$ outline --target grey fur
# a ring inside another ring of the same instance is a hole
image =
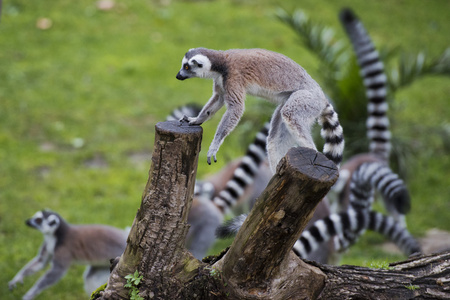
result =
[[[237,125],[244,111],[244,103],[246,94],[257,96],[278,104],[277,108],[272,116],[267,148],[270,167],[274,174],[278,163],[291,147],[300,146],[316,149],[311,136],[311,127],[318,119],[323,127],[323,135],[326,140],[323,153],[337,164],[341,162],[344,145],[342,128],[339,124],[336,114],[319,86],[302,67],[289,58],[281,54],[262,49],[235,49],[223,51],[213,50],[202,48],[188,50],[182,61],[182,67],[176,77],[180,80],[196,77],[213,79],[213,94],[197,117],[183,117],[191,125],[199,125],[208,120],[226,103],[227,109],[220,122],[213,140],[208,151],[207,160],[210,165],[212,156],[216,162],[216,155],[224,139]]]
[[[84,275],[86,293],[93,293],[93,287],[97,288],[99,282],[106,283],[109,273],[110,258],[111,259],[122,254],[126,246],[127,232],[110,226],[100,225],[70,225],[56,213],[48,211],[38,211],[34,216],[26,221],[27,225],[40,231],[44,236],[44,242],[40,248],[38,255],[20,270],[8,284],[10,289],[15,288],[18,283],[22,283],[24,278],[42,269],[50,262],[52,267],[44,274],[39,279],[21,299],[28,300],[34,299],[40,293],[45,289],[57,283],[66,273],[72,263],[82,263],[88,265]]]

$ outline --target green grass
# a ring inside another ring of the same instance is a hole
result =
[[[4,0],[0,28],[0,215],[0,278],[2,299],[16,299],[22,296],[37,279],[38,275],[27,278],[24,285],[11,292],[7,292],[7,283],[22,266],[35,255],[42,238],[39,233],[26,227],[23,222],[37,210],[47,208],[57,211],[71,223],[106,223],[122,228],[131,224],[136,213],[146,181],[154,135],[154,125],[175,107],[190,102],[205,103],[211,92],[211,82],[200,80],[180,82],[175,79],[183,54],[190,48],[200,46],[219,49],[261,47],[284,53],[299,62],[316,78],[320,78],[317,59],[298,44],[295,35],[274,17],[275,7],[304,9],[312,19],[335,28],[339,36],[345,37],[337,18],[338,10],[344,6],[351,6],[362,19],[377,45],[398,47],[407,52],[425,50],[432,55],[437,55],[450,45],[448,13],[450,1],[393,1],[269,1],[116,1],[116,7],[110,11],[97,11],[94,1],[38,1]],[[413,199],[413,209],[407,220],[413,234],[422,234],[432,226],[450,231],[449,204],[449,102],[450,86],[448,78],[426,78],[397,93],[391,116],[395,136],[403,140],[406,146],[415,150],[410,165],[408,183]],[[243,154],[248,138],[268,116],[259,116],[265,110],[259,100],[250,98],[241,124],[226,141],[218,154],[219,162],[211,167],[206,164],[206,151],[202,151],[198,172],[199,178],[216,171],[228,161]],[[81,276],[83,268],[79,266],[70,270],[65,278],[55,286],[43,292],[39,299],[85,299]],[[400,257],[389,257],[374,245],[383,240],[367,236],[344,257],[344,263],[364,264],[378,259],[391,261]],[[202,149],[208,149],[219,116],[203,126],[205,130]],[[35,22],[42,17],[52,19],[52,28],[40,31]],[[143,156],[144,160],[133,159]]]

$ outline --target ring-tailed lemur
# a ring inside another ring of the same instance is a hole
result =
[[[88,265],[84,273],[85,291],[89,294],[101,285],[107,282],[110,272],[110,259],[114,258],[122,254],[126,246],[127,232],[110,226],[100,225],[72,225],[67,223],[64,219],[54,212],[45,210],[36,212],[34,216],[26,221],[27,225],[40,231],[44,237],[44,241],[36,257],[34,258],[20,270],[8,284],[10,289],[15,288],[18,283],[22,283],[25,277],[33,274],[42,269],[50,262],[52,267],[43,275],[23,297],[23,299],[29,300],[33,299],[45,289],[55,284],[64,276],[66,272],[73,263],[80,263]]]
[[[182,60],[182,66],[176,77],[180,80],[196,77],[214,79],[213,94],[197,117],[183,117],[191,125],[199,125],[209,119],[225,104],[227,108],[220,122],[207,154],[207,162],[211,164],[211,156],[216,162],[216,154],[226,136],[235,128],[244,112],[244,103],[246,94],[261,97],[278,104],[271,120],[270,129],[267,147],[270,167],[274,174],[278,163],[291,147],[300,146],[316,149],[311,134],[311,127],[317,119],[322,125],[321,136],[325,139],[324,154],[337,165],[341,162],[344,145],[343,132],[336,113],[319,86],[302,67],[287,57],[281,54],[262,49],[237,49],[222,51],[213,50],[202,48],[195,48],[188,51]]]

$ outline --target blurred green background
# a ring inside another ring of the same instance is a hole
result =
[[[351,7],[362,20],[376,45],[413,53],[424,50],[430,56],[439,56],[450,44],[450,1],[441,0],[413,0],[367,1],[350,0],[256,1],[157,1],[115,0],[113,7],[105,10],[95,1],[36,1],[12,0],[3,2],[0,30],[0,246],[0,299],[19,299],[43,272],[27,278],[24,285],[9,293],[7,284],[19,269],[35,255],[42,240],[41,234],[26,227],[24,221],[38,210],[48,208],[58,212],[70,223],[103,223],[123,228],[131,225],[140,203],[142,192],[146,183],[154,137],[154,125],[165,117],[174,107],[193,102],[205,104],[211,93],[213,82],[198,79],[181,82],[175,79],[185,52],[190,48],[202,46],[217,49],[264,47],[284,54],[299,62],[326,90],[318,58],[302,46],[294,32],[275,17],[276,8],[281,7],[290,12],[296,9],[303,9],[312,20],[333,28],[339,38],[346,38],[337,16],[343,6]],[[407,183],[412,196],[412,210],[407,219],[411,233],[420,237],[430,228],[450,229],[450,181],[449,177],[450,121],[450,79],[443,76],[427,76],[396,93],[389,112],[393,133],[412,153],[407,161]],[[198,170],[199,178],[215,172],[232,159],[242,155],[250,137],[269,116],[262,101],[249,97],[245,115],[239,127],[228,137],[218,153],[218,163],[207,166],[206,153],[221,115],[203,125],[204,134]],[[343,263],[367,265],[374,261],[394,261],[405,257],[384,252],[379,246],[385,239],[375,234],[368,234],[344,256]],[[71,269],[63,280],[40,295],[39,299],[84,299],[82,277],[83,267],[78,266]],[[212,253],[223,247],[217,246]]]

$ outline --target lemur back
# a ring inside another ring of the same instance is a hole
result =
[[[177,79],[182,80],[193,77],[210,78],[214,80],[212,96],[196,118],[188,117],[182,118],[192,125],[199,125],[209,119],[226,103],[227,109],[220,122],[207,155],[209,164],[212,156],[216,161],[216,154],[225,137],[233,130],[238,123],[244,111],[244,103],[246,94],[254,95],[268,100],[278,104],[271,120],[267,148],[270,167],[274,174],[278,163],[291,147],[302,146],[316,149],[311,136],[311,126],[318,120],[322,125],[322,135],[325,139],[324,154],[337,164],[341,163],[344,144],[342,128],[338,122],[337,115],[323,93],[320,87],[307,73],[303,68],[289,58],[281,54],[262,49],[236,49],[221,51],[202,48],[188,50],[182,61],[182,67],[177,75]]]

